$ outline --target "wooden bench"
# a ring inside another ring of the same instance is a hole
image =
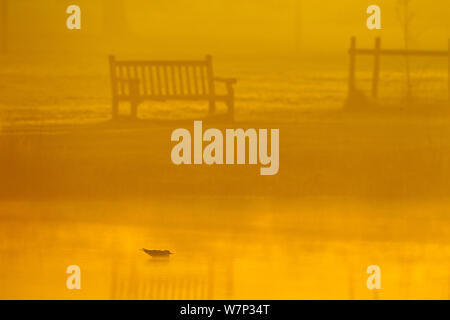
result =
[[[224,102],[228,108],[228,115],[232,120],[234,111],[234,86],[236,79],[220,78],[214,76],[212,64],[212,57],[208,55],[205,60],[191,61],[119,61],[113,56],[109,56],[112,94],[112,119],[118,118],[118,106],[121,101],[129,102],[131,106],[131,117],[137,118],[137,106],[144,101],[163,101],[172,100],[205,101],[209,102],[209,113],[214,114],[216,107],[216,102]],[[225,84],[225,94],[216,94],[216,82]]]

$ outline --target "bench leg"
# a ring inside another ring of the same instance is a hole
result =
[[[212,99],[210,100],[209,101],[209,114],[214,114],[216,109],[215,101],[216,100]]]
[[[136,101],[131,101],[131,118],[133,119],[137,119],[137,114],[138,102]]]
[[[113,98],[112,103],[112,118],[113,120],[117,119],[118,115],[118,108],[119,104],[117,100]]]
[[[227,103],[228,110],[228,114],[230,118],[230,120],[234,121],[234,97],[232,97],[227,101],[226,105]]]
[[[139,102],[139,80],[137,79],[131,79],[129,83],[129,89],[131,108],[131,115],[132,119],[137,119],[137,109]]]

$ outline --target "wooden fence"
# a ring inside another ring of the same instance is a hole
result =
[[[447,57],[448,61],[448,88],[449,102],[450,100],[450,38],[448,43],[449,51],[427,50],[411,50],[381,49],[381,40],[379,37],[375,39],[375,45],[374,49],[358,49],[356,46],[356,37],[352,37],[349,52],[350,57],[349,72],[349,85],[348,83],[349,96],[351,96],[355,89],[355,81],[356,59],[356,55],[373,55],[374,59],[374,63],[372,79],[372,85],[371,94],[374,99],[378,98],[378,92],[380,73],[380,58],[382,55],[391,56],[408,56],[431,57]]]

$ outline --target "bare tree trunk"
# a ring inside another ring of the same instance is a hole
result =
[[[409,50],[410,46],[411,36],[411,27],[412,17],[410,5],[411,5],[411,0],[401,0],[400,4],[401,8],[400,7],[401,13],[400,11],[403,32],[404,44],[405,50]],[[405,55],[405,65],[406,87],[406,102],[408,103],[412,102],[413,97],[412,92],[411,68],[410,63],[410,59],[409,55]]]
[[[8,50],[8,0],[0,0],[0,53],[5,54]]]

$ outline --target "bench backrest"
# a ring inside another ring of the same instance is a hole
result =
[[[123,98],[127,99],[135,95],[145,99],[177,99],[190,98],[194,99],[210,97],[214,95],[214,79],[211,56],[206,56],[206,60],[192,61],[120,61],[115,60],[114,56],[110,56],[110,67],[112,91],[114,97],[119,99]]]

